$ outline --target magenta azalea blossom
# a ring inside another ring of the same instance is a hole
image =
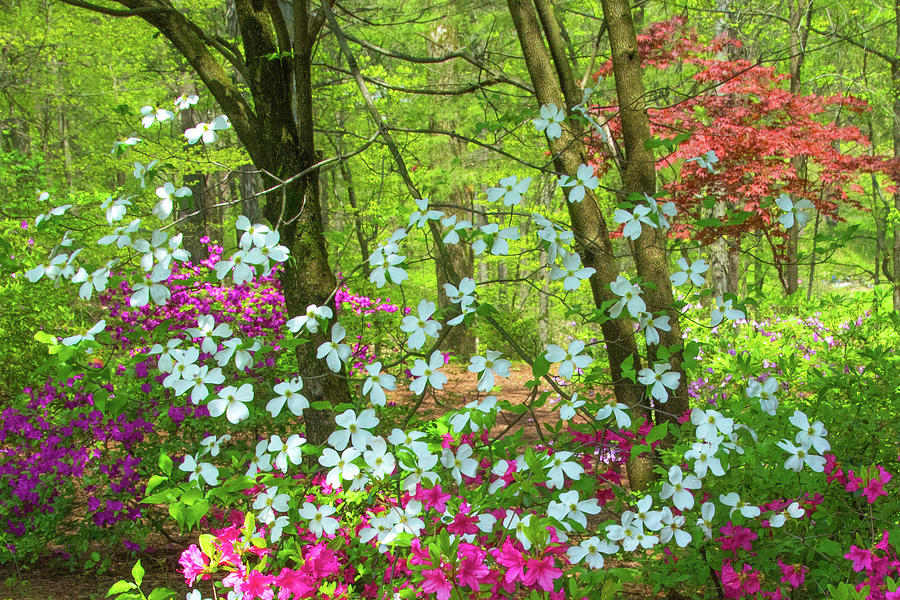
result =
[[[536,586],[545,591],[553,591],[553,584],[554,580],[562,576],[562,570],[556,567],[551,556],[545,556],[541,559],[528,559],[527,564],[527,570],[523,580],[526,585]]]
[[[192,544],[180,555],[179,563],[182,567],[187,586],[192,586],[198,577],[203,575],[208,563],[208,559],[196,545]]]
[[[441,568],[421,571],[424,578],[421,589],[427,593],[432,593],[436,594],[438,600],[449,600],[451,593],[452,585]]]

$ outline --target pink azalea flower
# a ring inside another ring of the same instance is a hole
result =
[[[496,562],[502,566],[507,568],[504,578],[506,582],[511,583],[517,579],[524,580],[524,572],[526,561],[521,552],[514,547],[508,537],[504,542],[503,546],[498,550],[493,548],[492,553]]]
[[[339,564],[335,553],[324,545],[320,543],[313,547],[305,556],[306,561],[305,566],[310,572],[313,577],[317,579],[323,579],[338,573],[339,568]]]
[[[448,493],[444,493],[440,484],[435,485],[433,488],[423,488],[421,484],[417,484],[416,499],[422,501],[425,509],[434,508],[438,513],[442,513],[446,511],[446,503],[452,496]]]
[[[845,559],[852,561],[852,567],[855,572],[859,572],[863,570],[871,570],[872,566],[872,554],[870,550],[851,545],[849,552],[844,555]]]
[[[460,585],[470,587],[473,592],[479,592],[482,581],[490,574],[490,570],[484,563],[484,557],[472,556],[467,556],[459,562],[457,570],[457,580]]]
[[[314,579],[307,574],[287,568],[283,568],[281,572],[274,580],[274,584],[280,587],[278,595],[278,600],[288,600],[291,598],[303,598],[311,596],[319,586]]]
[[[182,567],[187,586],[192,586],[198,577],[203,575],[208,563],[208,559],[196,545],[192,544],[180,555],[179,563]]]
[[[270,575],[265,575],[258,571],[249,571],[247,578],[241,585],[239,590],[243,595],[244,600],[273,600],[274,594],[272,587],[275,577]]]
[[[468,515],[467,505],[465,513],[461,505],[460,511],[454,516],[452,523],[447,526],[447,531],[457,535],[476,534],[479,532],[477,525],[478,520]]]
[[[735,525],[730,522],[718,530],[724,535],[723,537],[715,539],[720,543],[723,550],[736,552],[737,549],[742,548],[748,552],[752,552],[752,542],[758,538],[758,535],[750,529]]]
[[[427,593],[435,593],[438,600],[448,600],[451,594],[452,586],[442,569],[431,569],[429,570],[423,570],[422,574],[424,578],[421,589]]]
[[[781,583],[789,583],[794,588],[798,588],[804,581],[809,568],[802,564],[792,565],[785,564],[779,558],[778,563],[782,573]]]
[[[541,559],[528,559],[527,564],[527,570],[523,579],[525,584],[531,586],[536,585],[545,591],[552,591],[554,586],[553,581],[562,576],[562,570],[556,567],[551,556],[545,556]]]
[[[887,495],[887,491],[885,490],[882,482],[877,478],[872,478],[863,489],[862,493],[869,504],[873,504],[879,496]]]

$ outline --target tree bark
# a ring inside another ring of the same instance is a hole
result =
[[[447,258],[450,264],[444,264],[444,257],[440,252],[435,255],[435,268],[437,287],[438,305],[445,315],[456,316],[460,309],[447,298],[443,285],[455,283],[449,273],[454,273],[460,278],[474,276],[474,255],[470,245],[460,243],[445,245]],[[461,324],[451,328],[443,338],[440,348],[464,360],[476,353],[476,338],[470,327]],[[472,220],[473,195],[462,181],[452,183],[447,197],[441,200],[451,206],[442,209],[448,216],[453,215],[459,220]],[[431,32],[427,44],[428,57],[435,57],[460,50],[457,33],[449,23],[440,22]],[[450,137],[444,142],[446,151],[435,153],[432,165],[446,168],[448,158],[463,160],[466,153],[466,143]],[[456,84],[458,79],[451,62],[434,65],[430,71],[429,83],[441,85]],[[454,119],[438,120],[433,112],[430,127],[451,131],[457,130],[457,123]],[[431,229],[436,244],[440,244],[442,235],[438,229]]]
[[[235,11],[243,45],[243,56],[239,56],[220,46],[218,50],[242,72],[252,100],[247,99],[210,50],[208,44],[213,44],[196,24],[166,3],[155,0],[117,0],[119,4],[140,12],[141,17],[168,38],[189,63],[226,114],[256,167],[268,173],[263,179],[266,190],[306,171],[306,176],[296,178],[268,194],[264,214],[281,235],[281,242],[290,249],[291,259],[284,264],[281,280],[288,315],[304,314],[309,304],[325,305],[337,285],[329,264],[320,213],[318,174],[313,167],[317,160],[314,137],[311,85],[311,49],[322,20],[311,21],[306,0],[296,0],[294,7],[294,48],[284,46],[291,43],[272,31],[284,31],[283,15],[276,4],[235,0]],[[329,331],[321,331],[296,350],[298,369],[305,382],[304,393],[311,402],[330,406],[351,401],[346,380],[334,375],[316,356],[316,349],[329,335]],[[323,443],[334,427],[331,410],[305,410],[306,436],[311,443]]]
[[[623,183],[625,194],[634,192],[654,196],[656,192],[656,176],[655,159],[645,143],[651,139],[649,120],[644,102],[645,92],[642,67],[628,0],[601,0],[610,41],[616,90],[621,121],[626,162]],[[678,388],[672,392],[666,405],[657,409],[662,419],[675,423],[680,416],[689,410],[686,378],[683,367],[682,336],[679,320],[680,314],[675,308],[669,273],[666,245],[667,231],[661,228],[653,228],[644,224],[642,234],[634,243],[637,272],[644,282],[642,289],[648,310],[656,314],[663,313],[669,316],[671,331],[660,331],[660,344],[673,351],[668,360],[671,370],[681,375]]]
[[[790,89],[792,94],[799,95],[801,91],[801,73],[805,55],[805,44],[808,31],[802,24],[804,17],[809,19],[812,8],[812,0],[790,0],[789,24],[790,30],[789,42],[790,46],[789,70],[790,76]],[[796,224],[789,232],[786,251],[785,280],[786,286],[785,291],[787,295],[792,295],[798,290],[799,282],[799,271],[798,254],[800,230]],[[793,156],[790,163],[799,178],[805,167],[805,159],[801,156]]]
[[[894,59],[891,63],[891,75],[893,106],[892,135],[893,155],[894,159],[900,159],[900,0],[894,0],[895,44]],[[892,219],[893,227],[892,259],[893,287],[893,311],[900,311],[900,224]],[[900,192],[894,192],[894,210],[900,212]]]
[[[619,274],[618,264],[614,256],[607,226],[593,193],[589,191],[581,203],[566,203],[570,220],[583,263],[597,271],[590,279],[590,286],[596,307],[619,298],[610,290],[610,284]],[[560,84],[550,62],[531,0],[508,0],[507,4],[515,26],[528,71],[539,103],[571,107],[581,100],[564,99]],[[601,324],[614,393],[618,401],[628,406],[637,419],[652,421],[652,414],[643,400],[644,388],[623,376],[623,366],[630,360],[635,370],[641,368],[641,359],[633,333],[632,320],[619,318],[608,320]],[[558,172],[573,174],[586,161],[582,141],[564,124],[562,138],[548,141],[554,160],[554,167]],[[629,479],[632,486],[639,489],[646,488],[653,473],[645,461],[629,465]]]

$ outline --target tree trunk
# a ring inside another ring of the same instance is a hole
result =
[[[801,91],[801,75],[802,67],[805,56],[805,45],[808,29],[802,27],[802,22],[805,16],[808,22],[812,8],[812,0],[789,0],[789,22],[790,32],[789,40],[790,50],[789,68],[790,76],[790,89],[792,94],[799,95]],[[785,291],[787,295],[792,295],[798,290],[799,282],[799,270],[798,255],[800,228],[796,224],[789,232],[786,251],[786,262],[784,273],[786,287]],[[805,167],[805,159],[801,156],[791,157],[791,165],[799,178]]]
[[[900,58],[895,58],[891,63],[891,74],[893,105],[892,137],[893,149],[893,157],[896,159],[900,158]],[[893,222],[893,231],[892,263],[893,283],[893,311],[900,311],[900,224]],[[900,0],[894,0],[895,44],[895,57],[900,57]],[[894,192],[894,208],[900,212],[900,192]]]
[[[326,304],[337,284],[329,265],[320,212],[318,174],[312,167],[316,162],[311,84],[311,51],[322,20],[311,23],[307,0],[296,0],[293,23],[294,39],[292,45],[280,35],[277,40],[272,29],[273,22],[284,28],[283,16],[277,6],[242,0],[235,0],[235,11],[243,45],[242,67],[252,100],[245,98],[241,89],[225,71],[199,34],[197,25],[177,11],[151,11],[156,5],[144,0],[117,0],[131,9],[151,9],[140,16],[170,40],[191,65],[228,117],[255,166],[269,173],[263,180],[267,190],[303,172],[307,174],[268,193],[264,215],[281,234],[281,243],[289,248],[292,258],[284,264],[281,279],[288,315],[304,315],[309,304]],[[316,356],[317,346],[330,338],[330,331],[321,331],[296,349],[298,369],[305,382],[304,393],[314,407],[332,406],[351,401],[347,381],[332,373]],[[335,426],[329,409],[309,408],[304,413],[307,439],[313,444],[323,443]]]
[[[614,254],[605,220],[593,194],[589,192],[581,203],[566,203],[572,227],[579,244],[579,250],[584,264],[597,270],[589,282],[596,307],[618,298],[609,287],[620,273]],[[582,99],[564,98],[560,83],[552,67],[543,41],[535,12],[530,0],[507,0],[529,74],[539,103],[572,107]],[[653,421],[649,408],[643,401],[644,389],[623,376],[623,365],[630,360],[635,370],[641,367],[641,359],[634,336],[631,320],[621,318],[604,321],[601,325],[614,393],[618,401],[628,406],[637,420]],[[585,160],[582,142],[564,125],[561,139],[548,140],[556,171],[573,175]],[[640,490],[647,486],[652,476],[650,465],[644,460],[629,464],[629,479],[632,486]],[[551,50],[562,56],[560,62],[565,60],[564,44],[551,40]]]
[[[453,283],[450,273],[455,273],[458,278],[474,277],[474,255],[470,245],[459,243],[445,245],[449,265],[444,264],[441,253],[435,254],[435,267],[437,286],[438,305],[446,315],[456,316],[460,309],[445,296],[444,284]],[[476,339],[473,331],[463,323],[451,328],[442,341],[440,348],[465,361],[476,352]],[[460,46],[456,32],[450,24],[442,21],[431,30],[427,43],[427,53],[432,57],[459,50]],[[442,209],[448,216],[453,215],[459,220],[472,220],[473,195],[461,180],[450,188],[447,198],[442,200],[451,206]],[[451,138],[445,141],[446,151],[435,153],[433,165],[446,168],[448,161],[454,159],[462,161],[466,153],[466,143]],[[429,82],[442,85],[458,83],[458,78],[451,62],[433,65],[429,70]],[[453,132],[457,126],[456,120],[440,121],[432,118],[430,126]],[[436,244],[441,243],[439,230],[435,228],[432,232]],[[448,182],[454,181],[448,177]]]
[[[656,192],[656,178],[655,159],[645,143],[651,139],[649,119],[644,103],[645,93],[642,68],[628,0],[601,0],[610,41],[616,89],[621,122],[626,160],[623,184],[625,194],[635,192],[654,196]],[[668,360],[671,370],[681,375],[679,386],[670,396],[666,405],[657,409],[662,419],[674,422],[689,410],[687,380],[683,368],[682,337],[679,320],[680,314],[675,308],[669,273],[666,245],[667,231],[661,228],[654,228],[644,225],[642,234],[634,243],[637,270],[644,283],[642,289],[648,310],[655,314],[664,313],[670,317],[671,332],[660,331],[660,344],[674,350]]]
[[[455,273],[459,278],[466,277],[472,278],[474,273],[474,255],[470,244],[457,243],[445,245],[450,264],[449,268],[441,259],[440,252],[435,257],[435,270],[438,287],[438,304],[445,315],[452,316],[459,314],[459,308],[448,299],[443,284],[454,283],[449,273]],[[477,352],[475,335],[469,327],[462,324],[451,328],[444,338],[440,348],[465,361]],[[471,209],[466,210],[466,202],[471,208],[471,201],[463,189],[451,190],[450,203],[459,208],[444,208],[446,215],[456,215],[458,220],[469,220],[472,216]]]
[[[360,249],[361,261],[363,273],[366,279],[368,279],[371,271],[371,267],[368,260],[370,253],[368,245],[368,240],[364,225],[364,221],[356,198],[356,194],[351,171],[347,161],[342,161],[340,165],[340,170],[342,178],[347,189],[347,193],[348,201],[353,211],[353,216],[355,233]]]

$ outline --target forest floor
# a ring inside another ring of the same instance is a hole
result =
[[[131,580],[131,569],[136,559],[129,552],[111,553],[108,549],[104,556],[110,558],[109,569],[101,573],[80,573],[40,563],[20,572],[9,566],[0,567],[0,600],[99,600],[106,597],[106,593],[113,584],[121,579]],[[152,553],[143,553],[140,557],[146,573],[142,589],[147,593],[157,587],[167,587],[176,591],[176,600],[184,598],[189,591],[179,570],[177,561],[180,554],[189,544],[196,543],[197,531],[183,536],[175,536],[177,544],[163,540]],[[467,372],[465,366],[449,365],[443,368],[449,379],[443,390],[436,391],[435,396],[426,400],[418,410],[420,416],[437,415],[451,409],[461,407],[476,397],[477,375]],[[522,416],[501,414],[497,422],[498,432],[508,429],[508,434],[523,428],[523,439],[533,443],[541,439],[540,423],[555,420],[553,402],[547,402],[544,406]],[[529,402],[533,391],[525,388],[524,383],[531,379],[530,368],[517,365],[511,371],[510,378],[496,378],[500,391],[495,394],[514,403]],[[412,406],[410,394],[398,392],[388,397],[401,406]],[[621,598],[651,598],[647,591],[635,589],[620,593]]]

